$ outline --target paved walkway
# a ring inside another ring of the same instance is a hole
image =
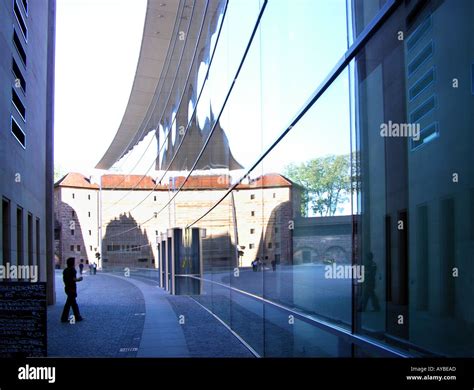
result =
[[[151,280],[125,277],[99,273],[95,275],[84,274],[84,281],[78,283],[78,304],[85,321],[74,324],[62,324],[59,319],[66,298],[64,294],[61,271],[56,271],[56,305],[48,308],[48,356],[101,357],[252,357],[249,351],[221,324],[211,315],[189,298],[184,296],[171,296],[164,292]]]

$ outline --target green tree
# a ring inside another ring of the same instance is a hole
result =
[[[341,209],[340,206],[348,200],[351,190],[351,171],[351,166],[350,155],[331,155],[310,160],[300,164],[291,164],[286,167],[285,172],[286,176],[296,183],[303,186],[301,211],[303,216],[307,216],[310,206],[313,212],[321,216],[331,216]]]
[[[54,181],[55,183],[64,176],[62,172],[61,167],[59,165],[55,164],[54,169]]]

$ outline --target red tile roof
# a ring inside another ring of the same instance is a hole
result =
[[[99,187],[98,185],[90,182],[90,179],[79,173],[71,172],[66,175],[55,183],[55,187],[59,186],[64,187],[84,188],[89,189],[98,189]]]
[[[127,189],[138,189],[136,190],[145,189],[150,190],[154,189],[156,182],[151,176],[133,175],[109,174],[102,176],[102,189],[121,189],[119,190]],[[156,186],[157,190],[167,188],[164,186]]]
[[[135,175],[108,174],[102,176],[102,188],[110,190],[114,189],[123,190],[167,190],[171,187],[178,189],[183,183],[186,177],[182,176],[177,176],[167,182],[163,180],[162,184],[156,185],[156,180],[149,176]],[[187,190],[199,189],[203,190],[208,189],[220,189],[224,190],[229,188],[231,184],[231,180],[230,176],[224,175],[203,175],[201,176],[191,176],[186,182],[183,188]],[[238,185],[236,189],[266,188],[277,187],[290,187],[294,185],[290,180],[279,174],[265,174],[257,178],[252,183],[244,182]],[[89,179],[78,173],[69,173],[54,185],[57,186],[99,189],[98,185],[90,183]]]
[[[294,185],[294,183],[285,177],[279,174],[273,173],[269,173],[271,174],[266,174],[255,179],[250,183],[243,182],[237,186],[237,189],[260,188],[283,187],[290,187]]]

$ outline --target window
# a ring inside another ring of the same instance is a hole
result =
[[[88,217],[91,217],[91,212],[89,210],[88,215]]]
[[[280,254],[275,254],[274,257],[276,264],[280,264]]]
[[[148,262],[148,259],[146,258],[142,258],[138,259],[138,262]]]
[[[251,200],[254,200],[255,198],[255,194],[251,194],[250,197]]]
[[[413,150],[429,142],[439,136],[439,133],[437,124],[436,122],[432,124],[421,130],[419,140],[415,141],[413,138],[411,141],[411,146],[412,150]]]
[[[272,247],[272,243],[270,243],[272,242],[268,243],[268,249],[271,249]]]
[[[90,230],[88,232],[90,237],[92,235],[92,231]]]
[[[89,247],[90,251],[94,250],[93,249],[91,244]]]
[[[72,198],[75,199],[75,195],[76,194],[72,193]]]
[[[21,208],[17,208],[16,218],[17,228],[17,265],[23,265],[23,213],[23,209]]]
[[[75,230],[73,229],[69,230],[71,231],[71,235],[74,236],[75,232]]]
[[[277,233],[279,232],[279,228],[277,227],[276,226],[274,230],[276,234]]]
[[[77,245],[77,251],[80,252],[81,250],[81,246],[79,245]]]
[[[28,265],[34,265],[33,256],[33,217],[31,213],[28,213],[27,220],[27,247]]]
[[[249,249],[254,249],[255,245],[253,244],[249,244]]]
[[[275,247],[276,249],[280,248],[280,244],[279,243],[275,243]]]
[[[26,142],[26,138],[25,134],[21,128],[13,117],[11,117],[11,131],[12,133],[20,144],[25,148]]]
[[[255,229],[250,229],[250,234],[254,234],[255,233]]]
[[[251,216],[254,217],[255,215],[255,211],[251,211]]]
[[[22,0],[23,7],[25,11],[25,15],[28,16],[28,0]]]
[[[12,102],[18,112],[24,121],[26,121],[26,110],[24,105],[20,98],[15,90],[15,89],[12,88]]]
[[[4,198],[2,201],[2,246],[3,262],[4,266],[7,262],[10,262],[10,247],[11,243],[10,222],[10,201]]]
[[[410,36],[407,42],[407,48],[408,50],[412,50],[424,35],[431,27],[431,16],[430,16],[423,22],[420,25]]]
[[[26,42],[28,41],[28,32],[27,27],[22,14],[18,5],[17,1],[15,1],[14,4],[14,13],[21,31],[24,37]]]
[[[423,117],[432,111],[435,107],[435,98],[436,97],[432,96],[418,107],[417,109],[410,114],[410,119],[411,123],[415,123],[417,122]]]
[[[24,93],[26,93],[26,82],[24,77],[19,67],[14,58],[12,60],[12,72],[15,78],[15,80],[19,80],[20,85]]]
[[[433,44],[431,41],[408,65],[408,75],[411,76],[419,69],[421,65],[433,55]]]
[[[40,219],[36,217],[36,264],[38,267],[37,276],[39,282],[40,279],[40,275],[41,267],[40,265],[41,249],[40,236],[41,238],[40,231]]]
[[[415,84],[414,86],[409,89],[409,95],[410,101],[414,99],[422,92],[432,84],[435,78],[434,68],[431,68],[428,72],[423,75]]]
[[[157,199],[156,195],[155,197],[154,195],[154,201],[158,200]]]
[[[26,54],[26,53],[24,50],[18,35],[14,29],[13,39],[14,45],[24,65],[26,66],[27,59]]]
[[[273,196],[274,200],[276,197],[276,193],[274,191]]]
[[[88,200],[91,200],[91,195],[89,193],[88,198]]]
[[[70,250],[73,251],[74,251],[74,245],[70,245]]]

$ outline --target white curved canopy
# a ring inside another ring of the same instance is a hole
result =
[[[106,152],[97,165],[96,169],[108,169],[128,152],[135,145],[130,145],[130,141],[136,136],[151,104],[162,74],[169,47],[174,38],[173,31],[177,18],[180,0],[148,0],[142,43],[136,72],[129,100],[120,126],[112,142]]]

